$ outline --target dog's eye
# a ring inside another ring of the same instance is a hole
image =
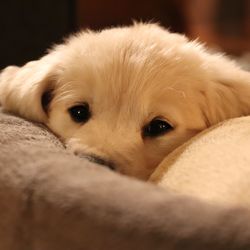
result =
[[[143,128],[143,137],[156,137],[164,134],[168,132],[174,128],[167,122],[163,120],[156,118],[155,118],[148,124]]]
[[[68,110],[73,121],[77,122],[78,123],[83,123],[88,121],[91,115],[89,107],[90,106],[86,103],[83,104],[74,106],[68,109]]]

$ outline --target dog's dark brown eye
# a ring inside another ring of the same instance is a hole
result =
[[[84,123],[88,121],[91,115],[90,108],[89,110],[89,105],[86,103],[82,103],[84,104],[74,106],[68,109],[68,110],[73,121],[77,122],[78,123]]]
[[[168,132],[174,128],[167,122],[163,120],[159,119],[155,118],[157,119],[154,119],[148,124],[143,128],[143,133],[142,131],[143,137],[156,137],[164,134]]]

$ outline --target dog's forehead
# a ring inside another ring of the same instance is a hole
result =
[[[94,47],[91,46],[77,49],[67,56],[64,62],[64,76],[68,80],[74,80],[72,77],[79,81],[87,80],[93,82],[99,82],[97,81],[105,82],[106,86],[110,84],[116,84],[116,88],[120,84],[128,87],[132,85],[139,87],[139,85],[134,85],[134,82],[141,83],[145,83],[158,75],[168,68],[174,67],[170,64],[176,64],[178,57],[173,56],[170,61],[166,59],[165,51],[167,51],[155,42],[145,44],[135,40],[131,41],[123,41],[123,43],[117,43],[112,46],[108,43],[99,47],[97,43]]]
[[[183,44],[187,43],[187,39],[182,35],[168,32],[168,31],[156,25],[145,25],[141,24],[128,27],[108,29],[100,32],[83,32],[69,39],[65,51],[66,64],[70,64],[73,65],[76,60],[80,62],[85,60],[89,65],[93,65],[95,67],[103,67],[103,64],[114,66],[111,64],[119,65],[120,62],[123,66],[127,63],[133,64],[134,63],[146,66],[148,65],[152,66],[157,61],[159,68],[159,62],[169,57],[172,62],[177,61],[179,57],[178,53],[179,47]]]
[[[165,93],[168,93],[174,90],[174,94],[178,93],[178,86],[172,86],[177,84],[178,80],[178,77],[171,78],[170,75],[176,75],[171,73],[172,69],[166,72],[163,63],[151,60],[149,62],[147,58],[142,58],[142,55],[138,54],[123,55],[127,52],[121,50],[121,55],[116,55],[111,59],[93,62],[93,58],[87,61],[83,60],[73,65],[70,65],[61,77],[60,81],[61,85],[61,91],[67,93],[73,93],[73,95],[78,95],[87,97],[91,96],[92,98],[104,100],[105,99],[110,103],[120,103],[123,101],[133,103],[142,100],[149,103],[153,100],[159,98]]]
[[[125,86],[141,87],[145,88],[145,83],[151,83],[156,78],[163,78],[163,74],[168,77],[170,83],[173,82],[172,77],[181,77],[184,79],[187,74],[190,78],[190,73],[200,69],[202,63],[200,59],[198,46],[194,43],[188,43],[185,37],[177,34],[173,34],[155,25],[139,25],[126,28],[117,28],[105,30],[99,33],[91,32],[86,34],[84,33],[72,38],[68,44],[63,64],[65,69],[65,75],[86,79],[76,79],[82,81],[87,79],[92,82],[97,81],[105,82],[106,86],[115,84],[116,88],[120,85]],[[195,73],[192,75],[200,75]]]
[[[170,90],[185,91],[189,84],[194,86],[194,83],[202,82],[202,79],[198,79],[201,74],[195,74],[195,69],[199,72],[199,67],[190,71],[191,64],[183,63],[182,58],[175,55],[166,58],[163,52],[157,50],[157,46],[153,45],[137,49],[132,46],[128,45],[114,49],[113,53],[104,54],[101,57],[99,52],[95,53],[90,53],[75,57],[72,63],[68,63],[61,75],[61,83],[66,91],[89,92],[95,92],[95,95],[108,96],[109,98],[135,96],[144,98],[146,95],[149,99]],[[193,75],[189,72],[194,72]]]

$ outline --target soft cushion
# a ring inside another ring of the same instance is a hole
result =
[[[151,177],[151,181],[156,183],[161,186],[174,190],[178,193],[192,195],[208,202],[226,205],[238,205],[250,207],[250,116],[246,116],[225,121],[206,130],[194,137],[171,153],[158,167]]]

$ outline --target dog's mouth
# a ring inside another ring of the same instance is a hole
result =
[[[116,170],[115,164],[111,161],[97,155],[93,154],[78,153],[74,153],[78,156],[82,158],[86,159],[91,162],[95,163],[108,168],[113,171],[117,171]]]

